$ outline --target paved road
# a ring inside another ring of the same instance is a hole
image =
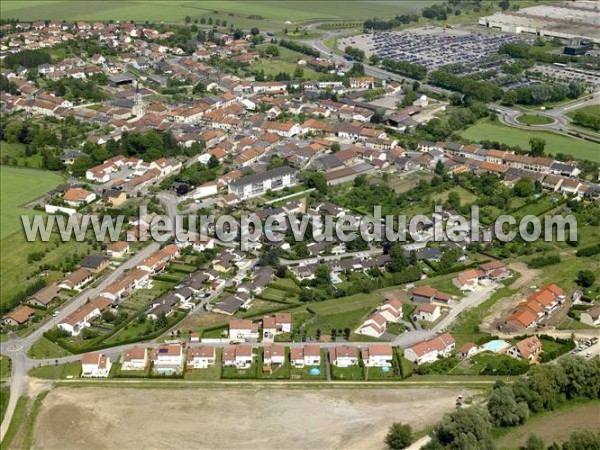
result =
[[[10,383],[11,392],[6,413],[0,429],[0,441],[3,439],[11,420],[19,397],[27,394],[29,380],[26,372],[40,362],[27,357],[27,350],[47,331],[54,327],[88,300],[100,294],[102,290],[115,281],[128,269],[134,268],[137,264],[148,257],[160,248],[159,243],[151,243],[146,247],[109,274],[103,277],[94,288],[86,289],[71,300],[60,310],[58,316],[40,324],[33,333],[21,338],[14,338],[0,345],[0,352],[10,357],[12,361],[12,369]]]

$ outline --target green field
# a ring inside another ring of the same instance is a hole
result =
[[[545,153],[565,153],[570,154],[577,158],[585,159],[600,162],[600,153],[598,150],[598,144],[588,141],[576,139],[550,132],[544,131],[536,131],[513,128],[501,124],[491,123],[488,121],[483,121],[470,127],[462,133],[462,137],[477,142],[487,140],[500,142],[512,146],[520,145],[523,149],[529,149],[529,140],[534,137],[542,138],[546,141]]]
[[[12,166],[28,167],[33,168],[42,168],[42,157],[40,153],[29,156],[25,156],[25,144],[19,143],[9,143],[4,141],[0,141],[0,158],[9,158],[8,164]]]
[[[587,106],[580,108],[579,108],[568,113],[567,116],[571,117],[575,115],[575,113],[580,112],[591,115],[598,116],[600,117],[600,105],[589,105],[591,106]]]
[[[122,20],[182,22],[187,15],[193,20],[203,17],[222,18],[239,27],[257,26],[265,29],[283,29],[288,21],[295,23],[320,19],[325,20],[365,19],[372,16],[376,13],[378,17],[390,17],[438,2],[430,0],[421,1],[411,0],[400,2],[385,0],[323,1],[293,0],[284,2],[268,1],[200,1],[178,0],[163,1],[141,0],[119,1],[110,0],[102,1],[18,0],[4,0],[2,4],[2,14],[4,18],[17,18],[21,20],[49,19],[54,20]]]
[[[531,125],[541,125],[550,124],[555,121],[551,118],[546,116],[540,115],[526,114],[517,117],[517,121],[524,124]]]
[[[20,215],[25,214],[34,215],[34,211],[22,209],[20,206],[39,197],[49,190],[57,186],[64,181],[64,177],[57,173],[28,169],[21,169],[2,166],[0,170],[1,201],[0,208],[1,221],[0,222],[0,240],[12,234],[21,229]]]

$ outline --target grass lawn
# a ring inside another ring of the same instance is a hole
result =
[[[29,350],[27,354],[30,358],[37,359],[41,359],[62,357],[71,355],[71,353],[53,342],[49,340],[45,337],[41,337],[38,341],[37,340]]]
[[[53,188],[64,182],[64,178],[61,174],[45,171],[18,168],[3,166],[0,169],[1,202],[0,209],[1,220],[0,221],[0,239],[4,238],[12,234],[21,229],[20,215],[25,214],[29,215],[40,214],[37,212],[20,208],[20,206],[34,200]]]
[[[275,365],[271,365],[271,373],[266,373],[262,371],[263,365],[263,351],[261,348],[259,356],[259,361],[258,378],[261,379],[274,379],[272,380],[290,379],[291,374],[291,370],[289,356],[289,348],[285,349],[286,356],[284,364],[279,366]]]
[[[517,121],[523,124],[532,125],[543,125],[552,123],[555,121],[551,118],[543,115],[524,114],[517,117]]]
[[[303,368],[298,368],[290,367],[290,379],[295,380],[299,379],[311,381],[321,381],[326,380],[327,376],[326,371],[326,355],[324,350],[321,350],[321,363],[319,367],[320,373],[317,375],[310,374],[310,370],[317,366],[306,366]]]
[[[553,411],[547,412],[530,417],[525,424],[517,427],[506,429],[508,432],[496,440],[497,448],[502,449],[507,449],[518,448],[524,445],[530,434],[535,434],[543,439],[548,446],[554,442],[562,442],[568,439],[574,431],[593,430],[597,429],[598,423],[600,420],[600,401],[595,401],[581,403],[573,402],[565,404]]]
[[[33,377],[45,379],[67,379],[68,377],[79,378],[81,371],[81,361],[76,361],[74,362],[56,365],[48,365],[34,368],[29,371],[29,375]]]
[[[215,380],[219,380],[221,376],[222,364],[222,349],[217,348],[215,354],[215,364],[209,368],[203,369],[187,369],[183,376],[187,380],[203,380],[208,381]]]
[[[342,380],[359,381],[364,379],[363,368],[358,364],[356,365],[345,368],[341,368],[333,365],[331,365],[331,373],[332,379],[337,380]]]
[[[7,356],[4,355],[0,355],[0,380],[5,380],[9,378],[11,374],[11,359]]]
[[[593,161],[600,162],[600,152],[598,152],[598,144],[583,140],[572,138],[554,133],[545,131],[529,130],[514,128],[498,123],[494,123],[484,120],[468,128],[462,133],[462,137],[477,142],[485,140],[496,141],[512,146],[520,145],[523,149],[529,149],[529,140],[534,137],[542,138],[546,141],[545,153],[568,153],[577,158],[586,159]]]
[[[0,448],[12,448],[11,445],[13,440],[18,433],[27,416],[27,409],[28,397],[22,396],[18,399],[16,407],[14,411],[12,419],[8,429],[5,434],[4,438],[0,444]]]
[[[247,369],[239,369],[235,367],[222,367],[221,376],[222,379],[256,379],[258,371],[262,370],[255,358],[254,363]]]
[[[4,415],[8,406],[9,399],[10,395],[10,387],[8,386],[2,386],[4,387],[0,387],[0,422],[1,424],[4,418]]]
[[[477,200],[477,196],[460,186],[458,186],[448,190],[434,194],[431,199],[437,202],[435,203],[442,203],[448,200],[449,193],[453,192],[459,195],[462,205],[469,204]]]
[[[29,156],[25,156],[25,144],[19,143],[9,143],[4,141],[0,141],[0,158],[7,156],[10,158],[9,163],[12,166],[16,165],[21,167],[38,168],[42,168],[42,158],[41,154],[37,154]]]

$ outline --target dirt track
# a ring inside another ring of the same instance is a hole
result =
[[[421,429],[439,420],[444,414],[453,410],[456,394],[470,395],[475,392],[456,389],[425,388],[405,389],[283,389],[268,387],[209,389],[70,388],[63,387],[53,390],[44,401],[35,428],[35,449],[94,449],[209,448],[214,449],[239,448],[289,448],[300,449],[329,448],[384,448],[383,439],[390,424],[394,421],[409,423],[416,429]]]

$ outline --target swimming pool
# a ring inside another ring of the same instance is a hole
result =
[[[506,341],[502,340],[493,340],[488,342],[481,346],[482,350],[485,351],[489,351],[497,353],[509,347],[509,345]]]
[[[389,372],[390,370],[391,369],[387,366],[382,366],[381,369],[382,372],[385,373]]]
[[[320,375],[321,373],[320,369],[316,367],[314,368],[309,369],[309,374],[312,375]]]

